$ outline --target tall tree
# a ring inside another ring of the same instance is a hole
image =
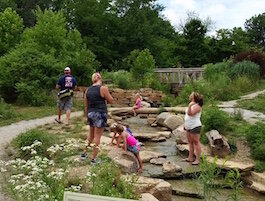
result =
[[[0,12],[2,12],[7,8],[9,7],[13,9],[14,10],[16,10],[17,6],[16,2],[14,1],[16,0],[1,0],[0,3]]]
[[[254,45],[258,45],[264,48],[265,48],[265,13],[261,13],[263,14],[256,15],[245,21],[245,27],[250,38],[250,40]]]
[[[19,17],[17,13],[10,8],[6,8],[4,12],[0,13],[0,56],[4,54],[17,44],[20,40],[22,34],[23,28],[23,22],[21,18]]]
[[[52,8],[52,9],[54,8],[53,4],[59,0],[15,0],[15,1],[17,5],[17,13],[23,18],[24,24],[27,27],[31,27],[35,25],[36,21],[36,17],[34,13],[38,6],[39,7],[42,9],[42,10]]]
[[[226,59],[236,54],[245,50],[249,49],[249,39],[247,34],[240,26],[239,28],[235,27],[232,29],[220,29],[216,31],[216,36],[210,39],[209,45],[211,46],[212,54],[211,58],[212,62],[220,62],[224,59]]]
[[[209,53],[209,49],[205,42],[205,37],[207,30],[207,28],[199,18],[191,18],[185,25],[183,28],[183,35],[184,41],[183,39],[182,45],[184,46],[184,50],[181,54],[181,61],[182,65],[187,66],[199,66],[209,62],[209,58],[208,57]]]

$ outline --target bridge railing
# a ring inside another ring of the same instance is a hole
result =
[[[156,73],[161,83],[166,83],[177,84],[181,86],[188,82],[197,80],[203,77],[204,68],[158,68],[156,69],[155,70],[155,74]]]

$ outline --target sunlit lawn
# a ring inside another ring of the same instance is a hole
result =
[[[20,106],[14,105],[12,106],[15,112],[15,116],[9,119],[4,120],[0,120],[0,126],[8,125],[12,123],[17,122],[24,120],[28,120],[45,117],[45,116],[56,115],[57,113],[57,105],[55,100],[54,105],[50,106],[42,106],[38,107],[26,106]],[[77,100],[75,99],[73,104],[73,108],[72,111],[76,111],[83,110],[83,105],[84,107],[83,100]]]

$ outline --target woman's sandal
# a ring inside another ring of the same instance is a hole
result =
[[[187,158],[183,159],[182,160],[182,161],[189,162],[193,162],[193,160],[190,160]]]

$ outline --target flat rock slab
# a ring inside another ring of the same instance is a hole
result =
[[[141,158],[143,162],[148,162],[152,159],[155,158],[166,157],[166,155],[161,153],[149,151],[140,151],[140,158]]]
[[[173,186],[172,193],[173,195],[177,195],[185,197],[189,197],[203,199],[204,197],[201,193],[197,193],[192,191],[190,191],[186,189],[182,189],[174,187]]]
[[[154,158],[150,160],[151,165],[152,164],[159,165],[163,165],[163,163],[164,163],[168,160],[164,158]]]
[[[223,169],[229,170],[233,169],[237,169],[241,172],[247,172],[253,170],[255,165],[254,164],[238,163],[240,162],[230,161],[225,161],[225,159],[217,159],[216,163],[218,167],[222,168]],[[209,157],[206,158],[209,160],[209,162],[213,162],[214,160],[214,158],[209,156]]]

